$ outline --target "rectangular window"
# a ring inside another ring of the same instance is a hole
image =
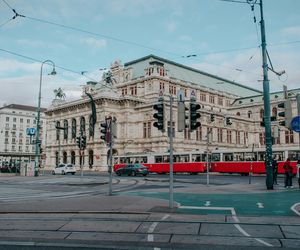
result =
[[[240,138],[241,140],[240,131],[236,131],[236,144],[240,144],[241,141]]]
[[[293,131],[287,130],[289,131],[285,131],[285,143],[288,144],[293,144],[294,142],[294,140]]]
[[[222,128],[218,128],[217,130],[218,142],[223,142],[223,132]]]
[[[200,93],[200,101],[205,102],[206,102],[206,93]]]
[[[209,103],[210,103],[214,104],[215,102],[215,97],[211,95],[209,97]]]
[[[143,138],[150,138],[151,136],[151,122],[144,122],[143,125]]]
[[[260,145],[264,145],[265,143],[265,133],[259,133],[259,141]]]
[[[124,95],[122,96],[127,95],[127,88],[122,88],[122,95]]]
[[[189,128],[185,128],[184,133],[184,139],[189,140],[191,139],[191,132]]]
[[[247,145],[248,143],[248,132],[244,132],[244,145]]]
[[[218,105],[223,106],[223,98],[222,97],[218,97]]]
[[[23,118],[20,118],[20,123],[23,123]]]
[[[227,130],[227,143],[232,143],[232,131],[231,130]]]
[[[170,84],[169,87],[169,93],[172,95],[176,95],[176,86]]]
[[[5,137],[8,137],[9,135],[9,131],[5,131]]]
[[[16,118],[14,116],[13,121],[14,122],[16,122]]]
[[[30,119],[27,119],[27,124],[30,124]]]
[[[9,117],[6,117],[6,122],[9,122]]]
[[[162,82],[160,82],[160,90],[164,90],[165,88],[165,84]]]
[[[201,141],[202,139],[202,126],[201,126],[197,128],[196,133],[196,139],[197,141]]]

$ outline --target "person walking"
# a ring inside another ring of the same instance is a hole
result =
[[[297,165],[297,174],[296,175],[298,179],[298,184],[300,189],[300,158],[298,158]]]
[[[290,163],[290,159],[288,157],[287,160],[285,162],[283,167],[285,171],[285,188],[292,188],[292,181],[293,173],[293,169]]]
[[[274,156],[272,161],[273,173],[273,184],[278,185],[277,181],[278,169],[278,163],[276,157],[277,156]]]

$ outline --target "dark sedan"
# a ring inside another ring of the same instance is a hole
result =
[[[147,176],[149,174],[149,170],[144,166],[140,164],[128,164],[123,167],[116,170],[116,174],[119,176],[124,175],[133,176],[140,175]]]

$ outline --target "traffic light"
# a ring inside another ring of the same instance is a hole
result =
[[[153,106],[153,109],[157,111],[158,112],[153,115],[153,117],[158,120],[157,121],[153,123],[153,126],[158,128],[158,130],[164,131],[164,106],[163,101],[159,101],[158,103]]]
[[[232,125],[232,121],[230,117],[226,117],[225,119],[226,123],[226,125],[230,125],[228,126]]]
[[[40,154],[44,153],[43,152],[43,149],[40,145]]]
[[[100,125],[102,129],[100,130],[101,134],[102,134],[100,138],[105,141],[108,142],[107,140],[108,128],[108,124],[106,122],[105,120],[105,122],[100,124]]]
[[[178,102],[178,132],[182,132],[182,131],[189,126],[187,124],[188,116],[186,113],[186,112],[188,109],[185,105],[183,101],[179,101],[181,102]]]
[[[212,124],[215,120],[215,114],[210,114],[210,121]]]
[[[81,147],[79,148],[84,149],[86,148],[86,136],[81,136]]]
[[[81,148],[81,141],[80,137],[76,137],[76,142],[79,148]]]
[[[278,108],[280,109],[284,109],[284,111],[282,111],[278,112],[278,116],[281,117],[285,118],[284,119],[283,121],[279,121],[279,125],[284,126],[289,129],[291,129],[292,112],[291,101],[289,99],[285,100],[285,101],[278,104]]]
[[[196,103],[194,102],[196,101],[191,101],[190,104],[190,129],[191,131],[195,130],[202,125],[201,124],[201,123],[196,120],[201,117],[200,113],[196,112],[200,109],[200,105]]]

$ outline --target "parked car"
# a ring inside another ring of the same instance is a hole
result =
[[[76,169],[74,165],[72,164],[59,164],[59,165],[55,167],[55,168],[52,172],[53,175],[57,174],[61,174],[64,175],[70,173],[73,175],[76,173]]]
[[[149,174],[149,170],[144,165],[140,164],[128,164],[123,167],[116,170],[116,174],[119,176],[124,175],[129,175],[133,176],[140,175],[147,176]]]

